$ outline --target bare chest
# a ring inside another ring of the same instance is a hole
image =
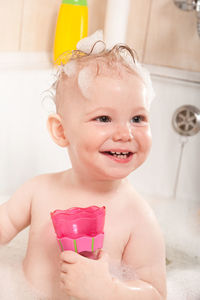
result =
[[[30,236],[30,240],[33,243],[37,243],[40,239],[40,244],[44,252],[47,244],[47,249],[52,249],[58,256],[58,248],[59,248],[50,215],[50,213],[57,209],[67,209],[73,207],[87,207],[91,205],[104,206],[106,207],[106,212],[104,230],[104,241],[103,248],[112,258],[120,261],[125,247],[129,238],[130,232],[130,221],[128,211],[126,214],[126,208],[121,206],[116,202],[114,207],[109,201],[100,201],[96,202],[83,197],[70,197],[67,201],[63,201],[63,197],[51,197],[49,194],[49,200],[45,206],[43,201],[37,201],[37,204],[33,207],[31,227]],[[114,200],[117,202],[117,199]]]

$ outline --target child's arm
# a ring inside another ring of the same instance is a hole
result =
[[[30,180],[21,186],[8,201],[0,205],[0,245],[8,243],[11,239],[15,237],[19,232],[30,224],[31,217],[31,213],[30,213],[32,193],[34,184],[34,180]]]
[[[68,295],[73,296],[82,300],[125,300],[166,300],[165,248],[164,243],[157,223],[154,217],[149,210],[144,208],[140,214],[138,214],[138,219],[132,229],[132,233],[123,253],[122,261],[126,264],[133,267],[138,279],[130,281],[121,281],[113,277],[109,272],[109,267],[104,250],[99,260],[94,260],[88,259],[72,251],[64,251],[61,255],[61,285]]]
[[[117,281],[115,284],[115,291],[117,296],[115,300],[127,299],[154,300],[162,300],[166,299],[166,278],[165,255],[165,247],[162,235],[160,231],[159,227],[155,218],[148,209],[145,209],[143,216],[138,217],[145,221],[139,221],[139,228],[133,231],[128,242],[123,254],[123,262],[128,265],[132,266],[138,278],[137,280],[123,282]]]

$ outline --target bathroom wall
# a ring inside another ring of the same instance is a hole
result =
[[[25,180],[40,173],[58,171],[70,166],[69,160],[65,151],[52,143],[46,131],[46,123],[47,113],[42,105],[42,92],[49,87],[52,70],[51,65],[54,34],[60,0],[20,0],[16,1],[7,0],[0,3],[0,82],[1,94],[0,103],[1,107],[0,114],[0,194],[10,194]],[[127,41],[137,52],[141,61],[145,63],[151,69],[157,96],[152,105],[152,117],[153,147],[147,162],[130,177],[134,185],[142,192],[152,194],[172,195],[180,149],[180,141],[176,133],[172,130],[171,123],[172,114],[178,106],[186,104],[193,104],[199,107],[200,70],[200,41],[196,29],[196,17],[194,12],[184,12],[175,7],[172,0],[131,0],[131,6],[128,23]],[[199,135],[189,138],[184,150],[178,192],[178,196],[197,199],[200,192],[200,186],[198,182],[200,167],[198,159],[200,148],[200,142]],[[89,34],[104,26],[104,20],[106,8],[106,0],[88,0],[89,12]]]
[[[177,71],[164,68],[159,69],[148,66],[152,74],[153,85],[156,93],[156,97],[152,104],[151,109],[152,147],[150,155],[145,164],[134,173],[132,173],[130,177],[134,185],[143,193],[154,195],[161,195],[167,197],[174,197],[174,189],[181,149],[181,143],[186,142],[184,147],[177,190],[177,198],[185,199],[189,199],[193,201],[199,201],[200,185],[199,186],[200,163],[199,157],[200,151],[200,132],[194,136],[186,138],[178,135],[174,130],[172,126],[172,118],[173,114],[177,108],[183,105],[194,105],[200,109],[199,103],[200,87],[200,75],[193,77],[193,73],[175,72]]]
[[[21,184],[29,178],[42,173],[59,171],[71,167],[66,150],[58,147],[51,141],[46,128],[46,121],[50,108],[42,92],[48,89],[53,79],[53,70],[49,66],[48,58],[44,56],[39,57],[35,54],[0,54],[0,88],[1,92],[0,107],[0,195],[10,195]],[[200,81],[200,74],[146,65],[151,72],[157,98],[152,102],[151,113],[151,121],[153,140],[152,150],[148,159],[143,165],[130,176],[131,183],[141,192],[150,195],[172,196],[180,150],[180,138],[173,130],[171,124],[172,115],[176,108],[185,104],[191,104],[199,107]],[[184,150],[177,196],[183,198],[198,200],[200,192],[199,178],[200,168],[199,154],[200,150],[200,141],[199,134],[189,138]],[[32,66],[27,68],[28,61],[33,61]]]
[[[127,41],[137,52],[141,61],[145,63],[194,71],[200,71],[200,39],[198,36],[196,28],[196,17],[195,12],[184,12],[180,10],[174,5],[173,0],[164,0],[160,1],[154,0],[131,0],[131,5],[128,24]],[[11,0],[7,0],[0,3],[0,51],[41,52],[52,52],[54,35],[56,20],[61,0],[19,0],[15,1]],[[89,33],[104,27],[104,20],[106,8],[106,0],[88,0],[89,12]]]

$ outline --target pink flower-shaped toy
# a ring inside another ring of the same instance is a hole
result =
[[[56,233],[58,242],[60,247],[62,251],[67,250],[71,250],[79,253],[84,251],[88,251],[92,252],[103,247],[104,233],[105,211],[105,206],[101,207],[93,206],[85,208],[74,207],[66,210],[56,210],[51,213],[52,222]]]

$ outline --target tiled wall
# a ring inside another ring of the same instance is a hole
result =
[[[137,52],[139,57],[144,63],[165,66],[194,71],[200,71],[200,39],[198,36],[196,28],[196,19],[195,12],[184,12],[180,10],[173,4],[173,0],[131,0],[131,6],[129,18],[127,37],[127,41]],[[43,51],[52,52],[56,21],[61,0],[7,0],[0,3],[0,51]],[[88,0],[89,12],[89,33],[93,32],[97,29],[103,29],[106,6],[106,0]]]

